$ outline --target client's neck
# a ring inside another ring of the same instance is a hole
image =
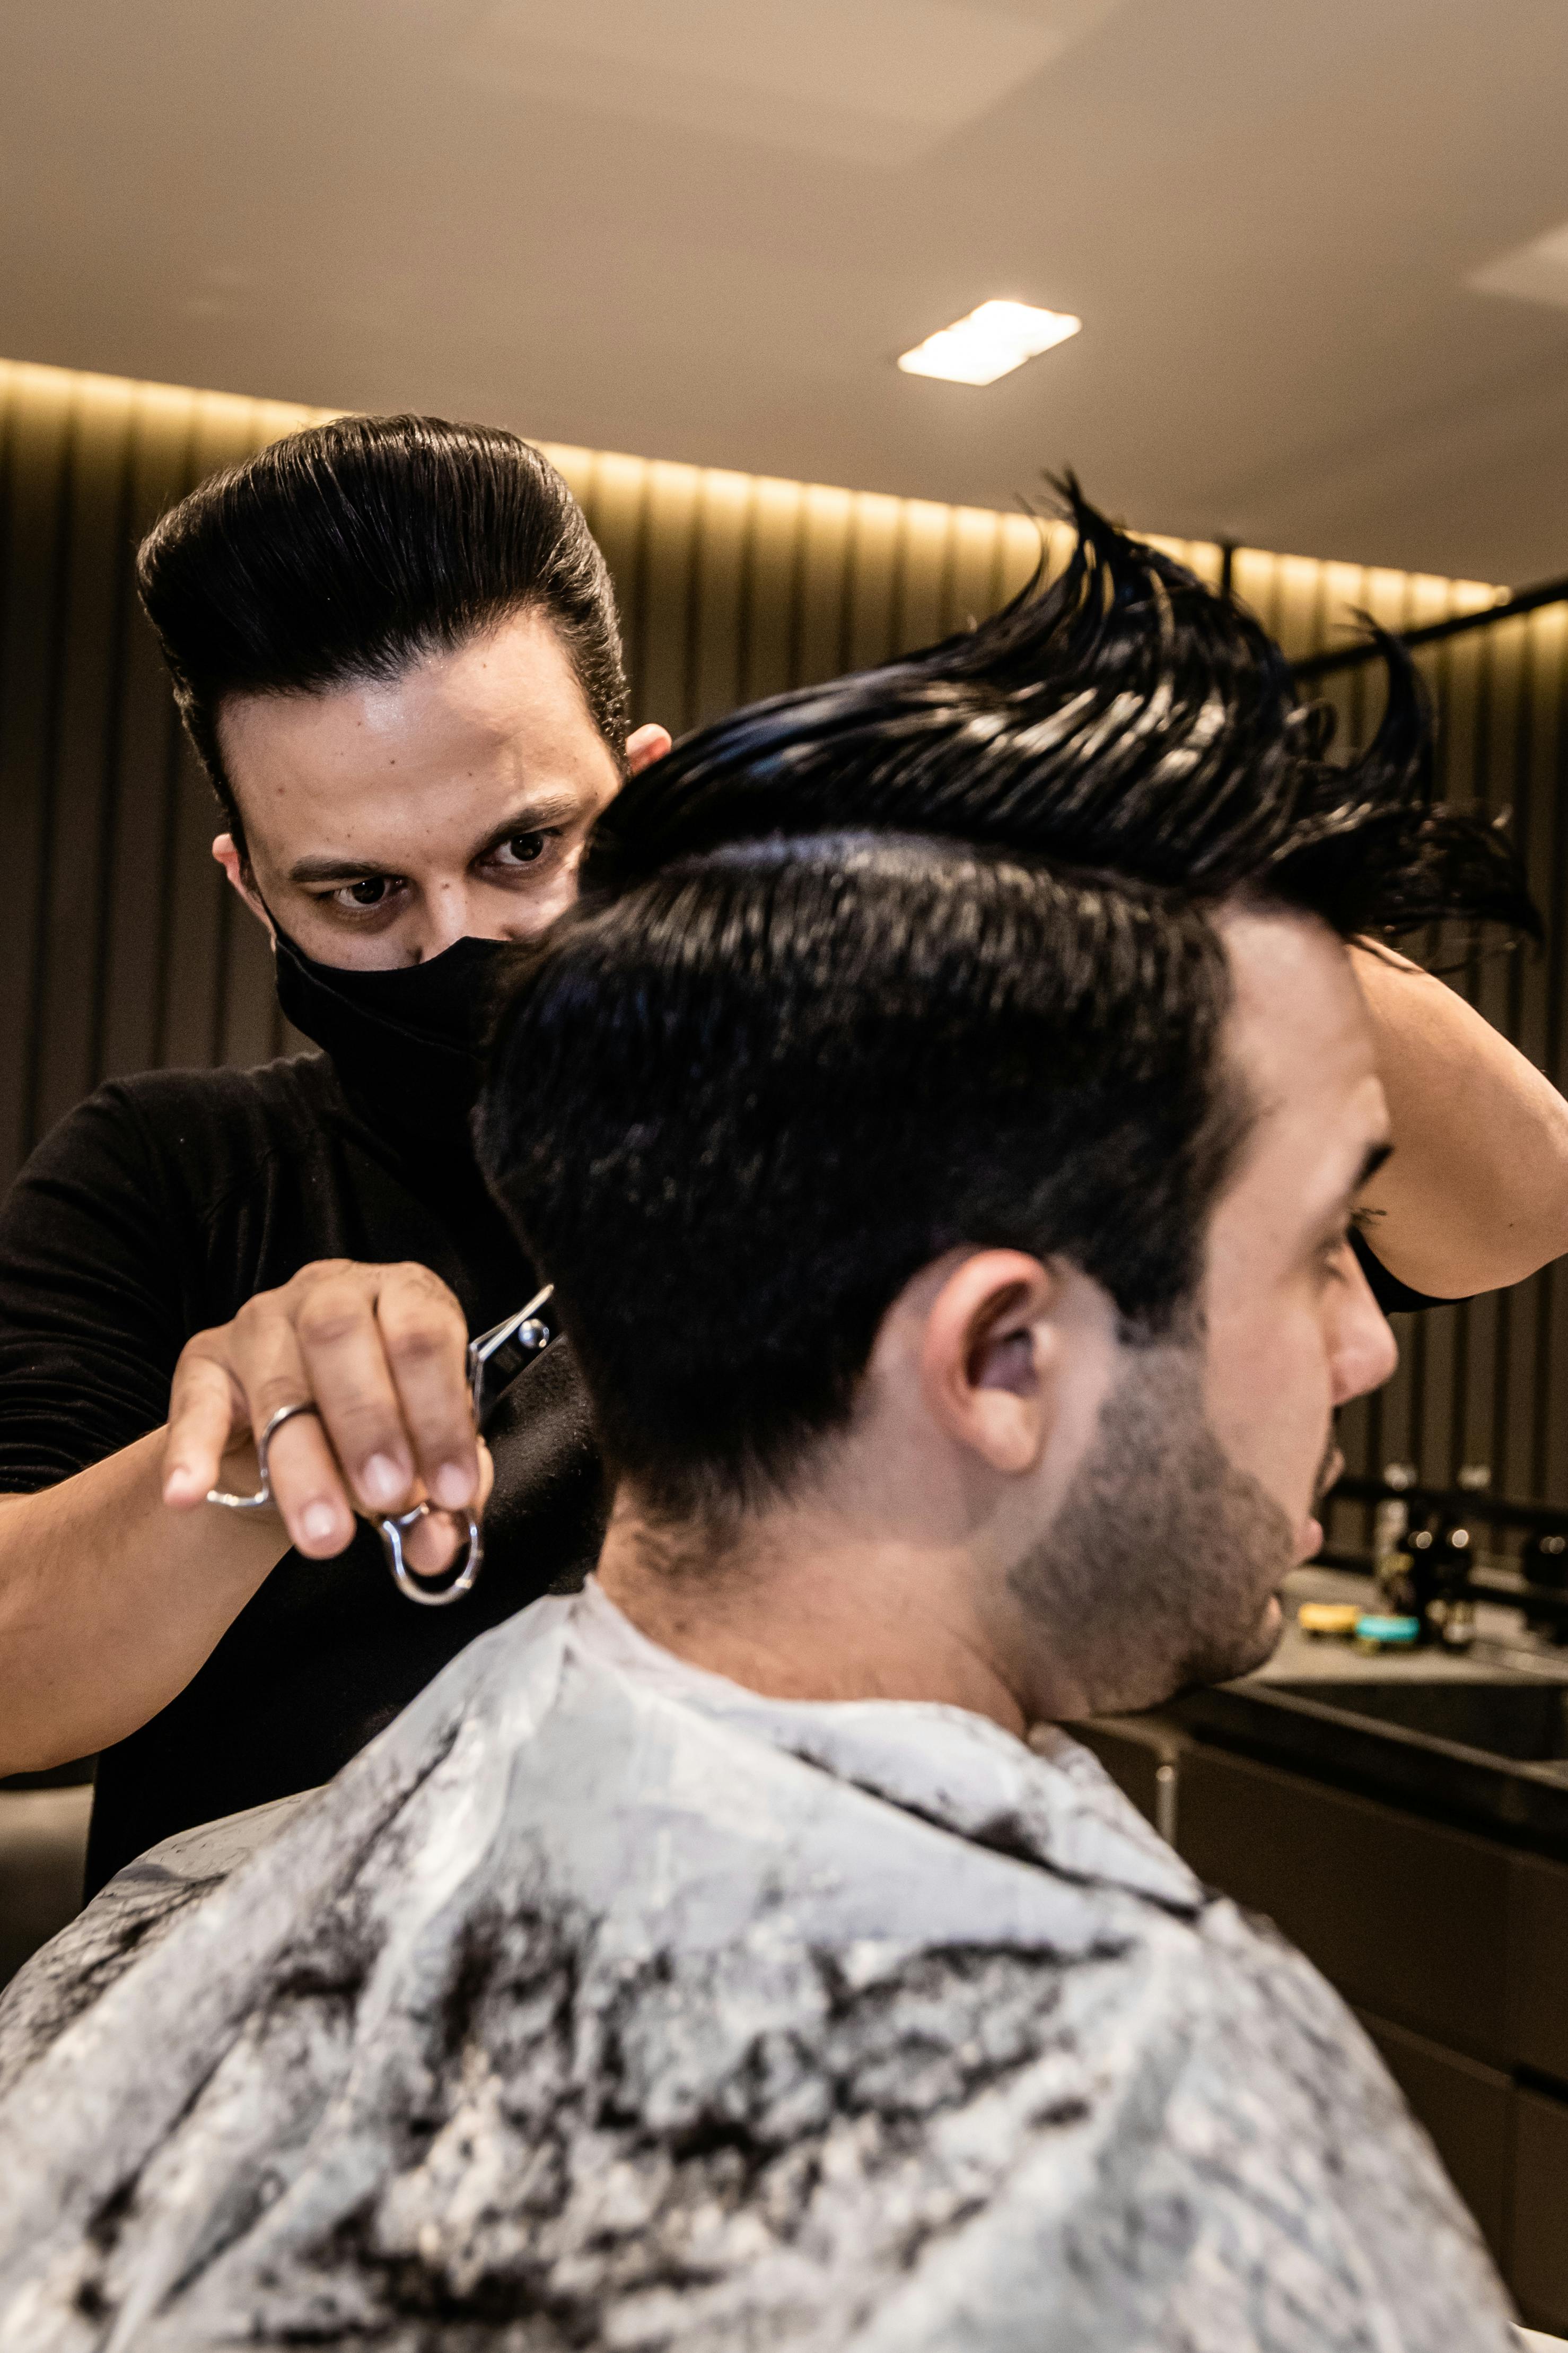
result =
[[[623,1492],[616,1504],[596,1573],[604,1592],[649,1639],[690,1662],[773,1697],[816,1700],[911,1700],[951,1704],[984,1715],[1022,1736],[1028,1714],[1011,1684],[971,1597],[976,1581],[971,1565],[940,1545],[846,1522],[822,1506],[780,1507],[717,1534],[696,1524],[655,1520]]]

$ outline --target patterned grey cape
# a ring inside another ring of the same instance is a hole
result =
[[[543,1602],[475,1643],[328,1788],[174,1841],[125,1873],[21,1976],[0,2009],[0,2344],[10,2353],[181,2353],[227,2346],[397,2348],[400,2353],[1137,2353],[1141,2349],[1506,2353],[1507,2303],[1468,2221],[1372,2050],[1336,1997],[1270,1930],[1205,1894],[1079,1748],[1061,1739],[1042,1756],[965,1712],[927,1704],[773,1703],[689,1668],[643,1640],[595,1588]]]

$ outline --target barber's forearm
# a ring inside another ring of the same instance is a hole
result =
[[[164,1434],[161,1430],[75,1477],[35,1494],[0,1499],[0,1774],[43,1769],[96,1751],[134,1731],[183,1690],[288,1546],[287,1532],[272,1515],[169,1510],[161,1499]]]
[[[1365,1205],[1376,1214],[1367,1238],[1379,1259],[1398,1280],[1435,1296],[1464,1296],[1513,1283],[1568,1250],[1568,1103],[1535,1067],[1445,983],[1389,952],[1357,946],[1351,954],[1373,1023],[1395,1148],[1393,1157],[1368,1189]]]

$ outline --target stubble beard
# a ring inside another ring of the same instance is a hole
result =
[[[1152,1705],[1184,1688],[1227,1680],[1262,1664],[1278,1642],[1280,1620],[1272,1599],[1295,1559],[1297,1536],[1286,1512],[1256,1479],[1232,1463],[1209,1424],[1203,1397],[1201,1348],[1188,1339],[1140,1345],[1129,1351],[1123,1375],[1103,1402],[1093,1440],[1048,1530],[1008,1573],[1011,1592],[1049,1631],[1051,1672],[1087,1695],[1087,1713],[1128,1711]]]

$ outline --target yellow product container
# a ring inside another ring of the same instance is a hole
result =
[[[1321,1637],[1347,1638],[1353,1636],[1363,1611],[1359,1604],[1310,1602],[1300,1605],[1298,1613],[1298,1624],[1306,1634]]]

